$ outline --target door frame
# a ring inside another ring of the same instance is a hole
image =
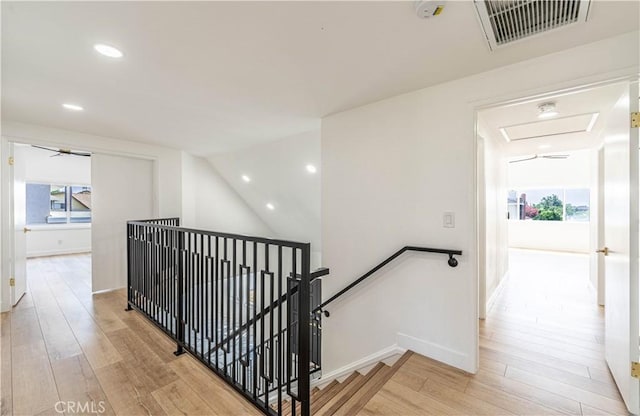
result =
[[[477,319],[485,319],[488,299],[486,291],[486,258],[485,242],[486,234],[485,225],[487,217],[486,210],[484,174],[479,173],[479,169],[485,165],[484,154],[480,152],[483,138],[479,135],[478,126],[478,115],[480,111],[492,108],[523,103],[538,100],[542,100],[564,94],[576,93],[610,85],[636,81],[638,75],[619,76],[619,73],[610,73],[605,75],[597,81],[568,83],[556,86],[542,87],[534,91],[511,94],[507,97],[479,101],[472,104],[474,111],[474,146],[476,173],[474,180],[475,189],[476,215],[475,221],[476,235],[475,246],[478,254],[476,267],[477,271],[478,314]],[[601,287],[602,275],[601,268],[598,268],[597,277],[598,287],[596,288],[598,301],[601,299]],[[505,276],[496,289],[500,290],[500,286],[509,275],[508,270]],[[598,213],[599,227],[601,218],[601,209]],[[599,233],[596,239],[601,239]]]
[[[13,272],[13,235],[14,231],[13,218],[13,176],[8,161],[11,145],[15,143],[30,145],[37,145],[58,148],[76,148],[87,152],[149,160],[153,162],[153,185],[152,196],[154,217],[159,214],[159,182],[158,156],[120,151],[114,151],[89,143],[78,146],[75,142],[65,143],[58,140],[52,140],[30,137],[26,138],[3,135],[0,138],[0,230],[4,231],[0,234],[0,313],[11,311],[12,307],[11,298],[11,291],[8,281]]]

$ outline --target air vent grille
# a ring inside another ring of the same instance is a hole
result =
[[[492,49],[525,38],[541,33],[576,23],[586,21],[589,4],[589,0],[475,0],[476,9]]]

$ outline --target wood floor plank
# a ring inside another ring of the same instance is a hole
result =
[[[158,357],[149,346],[144,343],[132,330],[126,328],[109,333],[108,337],[111,344],[115,348],[122,359],[131,369],[136,374],[137,378],[151,390],[156,390],[178,380],[177,374]]]
[[[192,357],[187,355],[183,355],[168,365],[180,378],[183,383],[191,388],[194,392],[198,394],[215,414],[224,415],[233,414],[260,415],[259,411],[236,393],[226,384]],[[214,390],[216,394],[211,394]]]
[[[475,380],[471,380],[466,389],[465,394],[507,410],[515,414],[522,415],[538,416],[543,415],[557,415],[566,414],[555,410],[515,395],[510,394],[500,389],[490,387]]]
[[[0,416],[9,415],[13,414],[12,397],[12,368],[11,345],[11,312],[0,313]]]
[[[568,414],[577,415],[581,415],[580,404],[578,401],[526,384],[503,376],[499,376],[487,371],[481,369],[472,377],[475,381],[499,390],[504,391],[514,396],[520,397],[543,406],[553,409],[558,412]]]
[[[424,394],[458,409],[458,410],[467,414],[482,415],[504,415],[515,414],[505,409],[494,405],[488,402],[467,395],[455,389],[444,385],[437,381],[432,381],[428,379],[419,392]]]
[[[60,400],[67,402],[72,402],[78,404],[78,408],[85,411],[70,412],[74,414],[94,414],[99,413],[103,415],[111,415],[115,414],[90,365],[83,353],[78,355],[57,360],[52,362],[53,371],[57,388],[60,396]]]
[[[404,406],[398,408],[407,409],[407,414],[418,415],[424,414],[443,415],[461,415],[460,411],[446,403],[442,402],[424,394],[412,392],[406,389],[401,385],[390,379],[380,390],[380,397],[393,403],[397,406]]]
[[[46,412],[53,414],[55,405],[59,398],[55,381],[50,364],[44,341],[42,340],[12,347],[12,382],[13,412],[17,415],[31,415]]]
[[[627,411],[620,399],[615,400],[598,394],[593,393],[572,385],[560,382],[554,379],[536,375],[514,367],[508,367],[505,377],[532,385],[545,390],[559,394],[587,405],[613,413],[618,413]]]
[[[153,392],[152,395],[168,415],[174,415],[178,414],[185,415],[212,415],[216,414],[192,389],[179,382],[175,382]]]
[[[122,360],[122,358],[101,329],[77,298],[73,294],[69,292],[67,285],[54,275],[52,273],[47,280],[50,290],[54,295],[63,314],[74,334],[84,353],[94,370],[117,362]]]
[[[497,353],[491,350],[482,350],[484,357],[501,362],[510,367],[521,369],[534,374],[543,376],[575,386],[590,392],[617,400],[621,400],[620,394],[615,384],[597,381],[589,377],[579,376],[554,367],[543,365],[536,362],[524,359],[504,353]]]
[[[166,413],[151,394],[151,390],[142,382],[138,378],[130,365],[122,361],[95,369],[95,374],[99,381],[101,386],[116,414],[121,415],[165,415]]]

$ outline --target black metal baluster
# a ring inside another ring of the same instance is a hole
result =
[[[251,354],[253,363],[252,368],[252,378],[253,386],[252,391],[254,400],[257,400],[258,390],[258,369],[257,344],[256,346],[257,338],[257,304],[258,302],[257,297],[259,296],[257,283],[258,263],[258,243],[254,241],[253,246],[253,273],[252,277],[253,297],[253,305],[254,303],[253,312],[253,341],[252,345],[253,347]]]
[[[237,243],[236,239],[233,239],[232,256],[232,311],[233,333],[236,333],[238,328],[237,321],[237,296],[236,290],[237,268],[237,257],[236,259],[237,251]],[[232,340],[232,372],[237,379],[237,363],[238,359],[236,345],[236,336],[233,336]]]
[[[282,400],[283,374],[283,347],[282,338],[283,334],[282,321],[282,303],[278,307],[278,340],[279,338],[278,347],[278,384],[277,382],[278,390],[278,414],[282,415]],[[278,247],[278,296],[281,296],[283,292],[282,287],[283,272],[282,267],[282,259],[283,249],[280,244]]]
[[[183,258],[184,244],[184,232],[178,231],[176,232],[178,247],[178,262],[177,279],[176,294],[177,298],[176,329],[178,341],[177,348],[174,355],[180,355],[184,353],[182,345],[185,341],[183,316],[184,308],[184,262]]]

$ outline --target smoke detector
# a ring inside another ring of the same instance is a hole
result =
[[[422,1],[418,0],[414,2],[416,14],[421,18],[429,18],[441,14],[444,8],[445,1],[424,0]]]
[[[556,109],[556,103],[554,102],[546,102],[538,105],[539,115],[538,113],[538,118],[548,118],[553,117],[558,115],[558,111]]]
[[[477,13],[491,50],[501,47],[516,41],[546,32],[569,26],[586,22],[590,6],[590,0],[474,0]]]

